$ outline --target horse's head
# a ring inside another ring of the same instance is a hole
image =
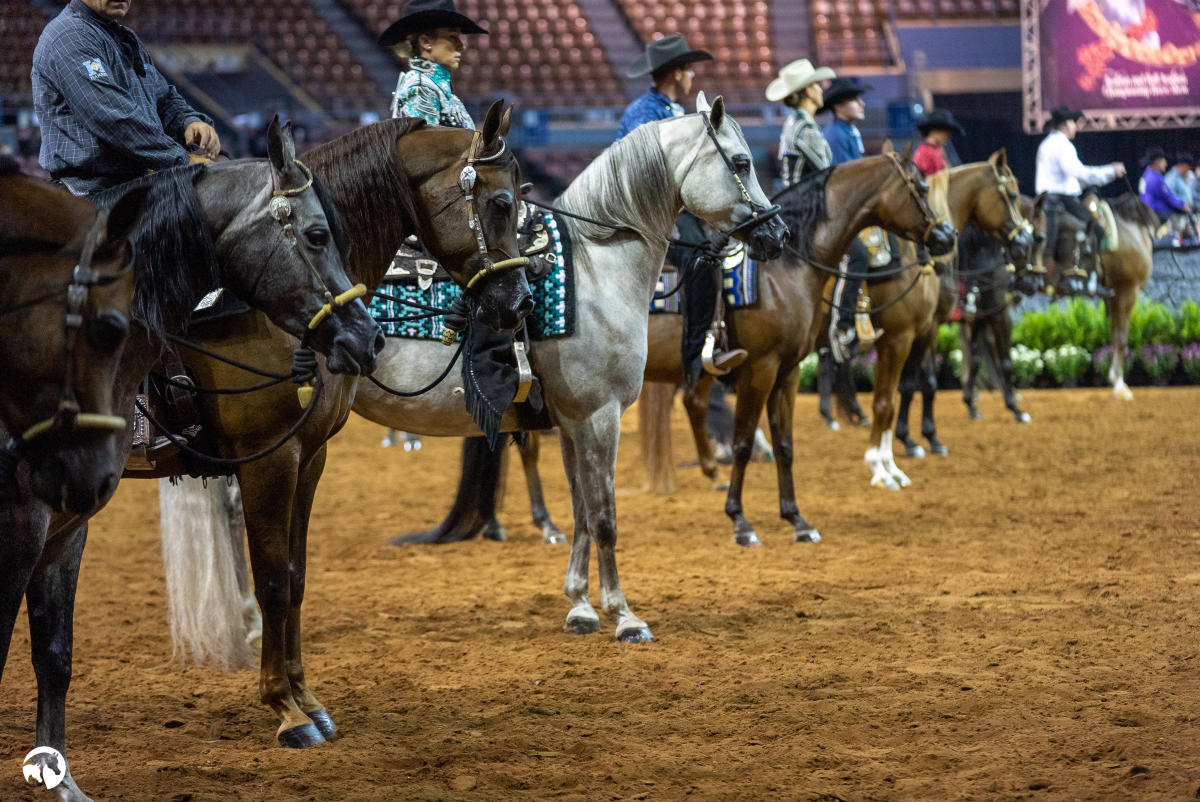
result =
[[[911,159],[912,149],[911,143],[901,152],[895,151],[890,140],[885,140],[879,158],[881,166],[876,168],[887,170],[887,178],[873,197],[872,215],[886,229],[899,236],[925,245],[933,256],[948,254],[955,246],[958,233],[950,222],[936,212],[930,201],[930,186]]]
[[[134,282],[127,238],[141,213],[147,192],[144,187],[127,192],[106,212],[87,201],[23,175],[25,188],[41,197],[26,193],[20,213],[38,216],[21,229],[9,231],[11,220],[4,221],[0,247],[0,273],[4,274],[0,312],[11,335],[0,339],[0,360],[5,370],[4,391],[0,393],[0,420],[13,442],[0,456],[0,496],[4,493],[17,459],[28,460],[30,490],[54,509],[86,515],[109,496],[121,474],[116,438],[126,433],[126,419],[114,414],[112,397],[120,356],[129,333]],[[41,234],[60,227],[54,240]]]
[[[971,216],[981,227],[1004,242],[1009,262],[1014,265],[1026,265],[1032,257],[1033,227],[1022,213],[1020,192],[1017,181],[1008,164],[1005,149],[1001,148],[990,156],[987,162],[991,169],[981,169],[979,173],[981,184],[974,192]]]
[[[754,169],[749,147],[737,122],[726,113],[722,97],[717,97],[710,108],[701,93],[697,101],[698,113],[687,118],[684,124],[662,126],[660,130],[665,154],[685,154],[682,158],[668,158],[684,208],[719,230],[747,243],[755,259],[774,259],[780,255],[788,230],[761,189]]]
[[[501,100],[491,106],[479,131],[431,127],[415,131],[398,139],[396,144],[414,190],[421,242],[479,307],[479,319],[494,329],[513,329],[533,310],[534,303],[523,268],[527,261],[520,255],[517,239],[517,221],[522,181],[519,165],[505,139],[511,122],[511,108],[506,110]]]
[[[276,116],[268,128],[268,161],[264,183],[247,187],[243,172],[249,169],[262,176],[261,162],[235,162],[213,166],[209,173],[215,180],[203,182],[197,190],[206,195],[205,211],[211,217],[210,207],[219,207],[216,216],[230,215],[215,226],[222,285],[230,288],[256,308],[263,310],[277,326],[300,338],[304,344],[326,355],[326,368],[335,373],[359,374],[374,371],[376,355],[384,345],[383,333],[364,305],[365,285],[352,285],[344,267],[348,256],[338,214],[306,164],[297,160],[290,125],[281,125]]]

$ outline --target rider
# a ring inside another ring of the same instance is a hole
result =
[[[654,86],[629,105],[622,115],[618,132],[618,140],[646,122],[682,116],[686,113],[679,101],[690,94],[694,75],[690,65],[700,61],[713,60],[710,52],[690,49],[684,36],[674,33],[649,43],[628,69],[627,76],[633,78],[650,75]],[[673,246],[668,258],[681,269],[681,279],[684,285],[683,303],[684,311],[683,361],[685,376],[691,384],[698,374],[700,363],[700,347],[718,315],[720,277],[715,270],[692,269],[699,263],[697,249]],[[684,210],[676,220],[676,238],[699,244],[704,241],[705,235],[699,220]],[[725,351],[714,351],[712,365],[715,373],[724,374],[741,364],[748,355],[742,348]]]
[[[862,282],[861,276],[870,268],[870,254],[860,235],[850,245],[844,271],[853,275],[839,275],[834,286],[828,333],[830,352],[835,362],[847,362],[856,353],[859,338],[854,324],[857,299]],[[865,104],[860,95],[874,88],[849,78],[836,78],[824,93],[824,104],[821,110],[833,111],[834,121],[824,129],[824,135],[830,147],[834,166],[865,156],[865,148],[857,123],[865,118]],[[878,335],[876,333],[861,344],[870,345]]]
[[[464,104],[452,91],[451,74],[459,66],[463,49],[462,34],[487,34],[486,30],[455,9],[453,0],[409,0],[400,19],[390,25],[378,38],[382,46],[393,47],[397,55],[408,60],[408,69],[400,74],[391,104],[392,117],[415,117],[424,119],[430,124],[474,130],[475,124]]]
[[[1197,208],[1197,198],[1190,181],[1195,158],[1188,152],[1180,152],[1176,154],[1173,166],[1166,174],[1165,181],[1167,188],[1181,201],[1190,208],[1187,214],[1174,216],[1171,221],[1174,228],[1181,238],[1180,244],[1193,244],[1196,237],[1196,230],[1194,226],[1195,215]]]
[[[828,168],[832,162],[832,152],[813,116],[824,103],[821,81],[836,78],[834,71],[828,67],[814,68],[809,59],[800,59],[785,66],[767,88],[765,94],[767,100],[775,102],[781,101],[792,110],[781,130],[778,155],[783,186],[791,186],[807,174]]]
[[[1160,146],[1152,145],[1146,151],[1140,162],[1146,167],[1139,183],[1140,197],[1143,202],[1162,219],[1172,222],[1169,244],[1173,246],[1179,244],[1179,238],[1175,230],[1174,222],[1184,220],[1183,216],[1190,210],[1190,204],[1176,196],[1164,178],[1168,163],[1165,153]],[[1179,230],[1184,227],[1180,223]]]
[[[947,167],[945,148],[954,135],[965,135],[965,131],[948,109],[933,109],[919,118],[916,125],[923,140],[913,153],[913,162],[926,178],[935,174]]]
[[[154,171],[217,157],[221,143],[209,117],[193,109],[156,69],[146,48],[131,30],[118,22],[129,12],[129,0],[73,0],[43,29],[33,55],[32,84],[35,109],[41,124],[42,140],[39,164],[76,195],[88,195]],[[187,148],[197,149],[190,157]]]
[[[1055,250],[1055,260],[1061,266],[1074,265],[1074,245],[1065,238],[1056,237],[1057,216],[1062,213],[1068,213],[1086,225],[1093,220],[1078,198],[1084,185],[1102,185],[1124,176],[1126,172],[1124,163],[1116,162],[1103,166],[1085,166],[1079,159],[1073,140],[1077,132],[1077,121],[1083,114],[1064,105],[1053,109],[1043,129],[1049,132],[1037,149],[1035,189],[1038,194],[1048,193],[1044,206],[1048,223],[1047,241]],[[1068,283],[1064,286],[1071,292],[1082,292],[1082,285]]]

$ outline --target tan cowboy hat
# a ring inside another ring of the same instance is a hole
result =
[[[781,69],[779,75],[766,88],[765,97],[772,102],[780,101],[792,94],[814,83],[836,77],[834,70],[826,67],[814,68],[811,62],[807,59],[800,59],[790,63]]]

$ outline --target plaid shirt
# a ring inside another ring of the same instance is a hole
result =
[[[619,140],[644,123],[681,116],[685,114],[684,108],[679,104],[671,100],[654,87],[633,101],[625,110],[620,121],[617,139]]]
[[[147,172],[187,163],[187,152],[181,144],[188,125],[197,120],[212,124],[211,119],[191,108],[154,66],[146,49],[131,30],[91,10],[80,0],[73,0],[44,28],[34,52],[32,74],[33,97],[42,132],[40,165],[77,195],[86,195],[124,182]]]

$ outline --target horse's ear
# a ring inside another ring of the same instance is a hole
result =
[[[1033,206],[1033,216],[1035,217],[1042,213],[1045,202],[1048,196],[1048,192],[1041,192],[1035,199]]]
[[[883,142],[881,148],[881,155],[888,155],[894,152],[894,147],[891,138],[886,138]]]
[[[101,249],[106,252],[114,251],[119,248],[134,229],[143,211],[151,187],[147,184],[126,191],[112,206],[107,213],[105,239]]]
[[[725,115],[725,109],[723,97],[719,95],[713,102],[709,114],[711,123],[714,130],[719,130]]]
[[[481,128],[483,143],[479,153],[485,153],[492,149],[499,137],[504,115],[504,104],[502,100],[496,100],[489,108]]]
[[[499,134],[502,138],[508,135],[510,130],[512,115],[512,107],[508,106],[504,111],[501,122]]]
[[[696,108],[698,113],[708,113],[711,109],[711,105],[708,101],[706,95],[703,90],[698,92],[696,102]]]
[[[1007,156],[1005,147],[1002,147],[992,154],[988,160],[998,171],[1002,171],[1007,165]]]
[[[281,125],[278,115],[274,115],[267,132],[269,160],[277,172],[285,174],[292,169],[295,161],[295,146],[291,131],[291,124]]]
[[[904,150],[900,154],[901,161],[904,163],[909,163],[912,157],[914,146],[912,141],[910,140],[906,145]]]

